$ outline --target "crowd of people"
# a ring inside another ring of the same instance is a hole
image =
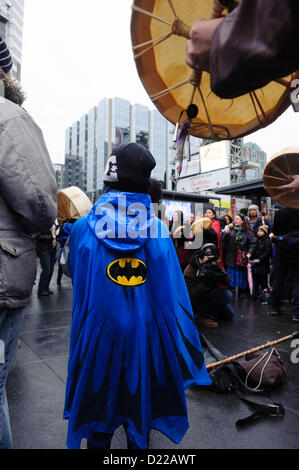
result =
[[[192,231],[188,240],[184,234],[182,227],[197,219],[202,219],[203,215],[189,215],[185,224],[183,213],[179,215],[179,224],[182,235],[179,239],[174,237],[173,227],[178,219],[177,212],[173,218],[170,233],[173,238],[181,268],[184,274],[191,300],[194,314],[199,325],[210,327],[218,327],[220,319],[232,319],[234,314],[231,304],[234,292],[241,298],[251,297],[256,300],[270,299],[272,316],[281,314],[281,303],[292,304],[292,320],[299,323],[298,275],[298,267],[299,263],[297,252],[299,244],[299,211],[295,209],[282,208],[278,210],[274,218],[274,224],[266,213],[260,211],[258,206],[252,205],[248,208],[247,215],[241,212],[235,215],[234,220],[229,214],[218,219],[214,208],[208,208],[203,218],[211,220],[211,225],[203,227],[203,246],[213,250],[213,256],[201,258],[202,249],[193,251],[190,241],[194,240],[195,235]],[[219,276],[219,267],[226,276]],[[209,269],[202,269],[205,263],[209,264]],[[215,296],[215,288],[220,289]],[[205,276],[201,275],[204,270]]]
[[[299,323],[299,209],[279,208],[272,222],[253,205],[247,215],[240,213],[219,221],[213,207],[201,215],[203,245],[193,250],[193,227],[198,215],[191,216],[186,225],[182,214],[176,214],[172,221],[169,237],[168,227],[151,214],[151,197],[158,197],[149,179],[156,163],[150,152],[137,144],[125,144],[113,150],[104,173],[103,194],[88,215],[75,222],[68,233],[62,234],[60,248],[68,246],[67,268],[72,279],[74,298],[64,413],[63,417],[68,420],[68,448],[80,448],[81,440],[86,437],[88,449],[109,449],[114,431],[121,426],[125,428],[129,449],[148,449],[150,429],[159,430],[177,444],[181,441],[189,426],[185,390],[192,385],[210,386],[211,381],[206,368],[198,331],[194,324],[194,316],[199,325],[217,327],[220,321],[233,319],[234,313],[231,304],[234,288],[244,296],[250,291],[249,272],[253,277],[253,297],[271,286],[271,315],[280,315],[282,301],[292,302],[292,320]],[[0,78],[4,86],[5,96],[0,107],[1,150],[0,197],[0,264],[1,268],[0,303],[0,449],[12,449],[13,445],[6,392],[7,378],[15,363],[21,326],[25,308],[29,304],[36,275],[36,254],[40,260],[42,270],[38,285],[38,296],[51,296],[50,284],[57,250],[52,229],[57,215],[57,190],[52,163],[41,131],[23,107],[24,93],[11,78],[12,58],[5,43],[0,37]],[[297,29],[298,5],[295,1],[243,0],[238,8],[226,17],[215,20],[199,20],[192,26],[187,47],[186,63],[197,70],[208,70],[211,75],[211,88],[219,97],[232,98],[261,87],[269,81],[289,74],[298,69]],[[157,237],[105,237],[100,219],[104,208],[117,224],[117,234],[124,234],[135,216],[117,203],[125,194],[127,203],[146,206],[145,230],[158,233]],[[287,279],[290,283],[283,289]]]

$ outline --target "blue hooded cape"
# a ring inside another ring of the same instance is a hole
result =
[[[210,385],[211,381],[208,375],[188,293],[173,244],[166,226],[155,217],[149,195],[111,191],[101,197],[88,215],[74,224],[70,237],[69,265],[74,288],[72,325],[64,417],[69,420],[67,442],[68,448],[80,448],[81,438],[91,438],[93,432],[113,433],[120,425],[127,423],[129,431],[140,448],[147,448],[147,434],[152,428],[160,431],[175,443],[179,443],[189,427],[184,389],[193,384]],[[140,203],[147,208],[140,211]],[[136,223],[136,214],[140,215]]]

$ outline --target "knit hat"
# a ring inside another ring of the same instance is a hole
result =
[[[259,214],[259,207],[256,205],[250,205],[248,209],[248,211],[252,210],[256,210],[257,214]]]
[[[11,55],[7,46],[5,42],[0,35],[0,68],[5,72],[3,73],[8,73],[11,69],[13,64]]]
[[[265,225],[261,225],[263,226],[259,226],[258,229],[259,230],[261,230],[265,232],[265,234],[268,234],[268,231],[269,227]]]
[[[151,153],[141,145],[134,143],[127,144],[123,144],[115,148],[108,160],[104,174],[104,183],[113,189],[117,189],[123,191],[143,193],[147,193],[150,185],[150,181],[151,171],[155,168],[156,164],[155,160]]]

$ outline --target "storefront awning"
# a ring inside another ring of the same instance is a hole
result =
[[[244,196],[250,199],[250,198],[269,197],[269,195],[265,189],[264,190],[263,179],[261,178],[253,180],[243,183],[235,184],[227,187],[223,187],[215,190],[214,192],[219,195],[224,194],[234,196]]]

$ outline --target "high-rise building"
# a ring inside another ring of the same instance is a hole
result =
[[[230,165],[231,171],[231,183],[236,184],[260,178],[262,177],[267,160],[267,155],[257,144],[252,142],[244,143],[244,139],[237,139],[231,142],[231,161]]]
[[[53,164],[54,171],[57,187],[58,190],[62,189],[63,187],[64,166],[63,164]]]
[[[13,67],[11,71],[11,74],[14,79],[20,81],[21,75],[22,50],[23,38],[23,29],[24,7],[24,0],[0,0],[0,34],[7,44],[11,53],[13,60]]]
[[[72,186],[78,187],[82,189],[84,188],[83,179],[82,162],[78,156],[66,155],[63,173],[63,186],[64,188]]]
[[[152,110],[140,104],[131,104],[128,100],[117,97],[111,99],[105,98],[101,101],[79,120],[66,130],[66,141],[65,154],[70,157],[80,162],[83,175],[81,179],[81,188],[89,195],[98,193],[102,190],[104,170],[109,156],[115,147],[123,143],[135,142],[149,149],[155,157],[157,165],[151,176],[164,183],[166,187],[170,189],[171,165],[173,158],[173,127],[156,109]],[[66,185],[66,179],[63,184]]]
[[[177,187],[179,191],[199,193],[203,191],[213,191],[220,188],[261,178],[267,161],[267,155],[256,143],[244,143],[244,138],[238,138],[231,141],[209,142],[205,140],[199,150],[199,155],[196,153],[193,154],[191,161],[184,161],[182,170]]]

